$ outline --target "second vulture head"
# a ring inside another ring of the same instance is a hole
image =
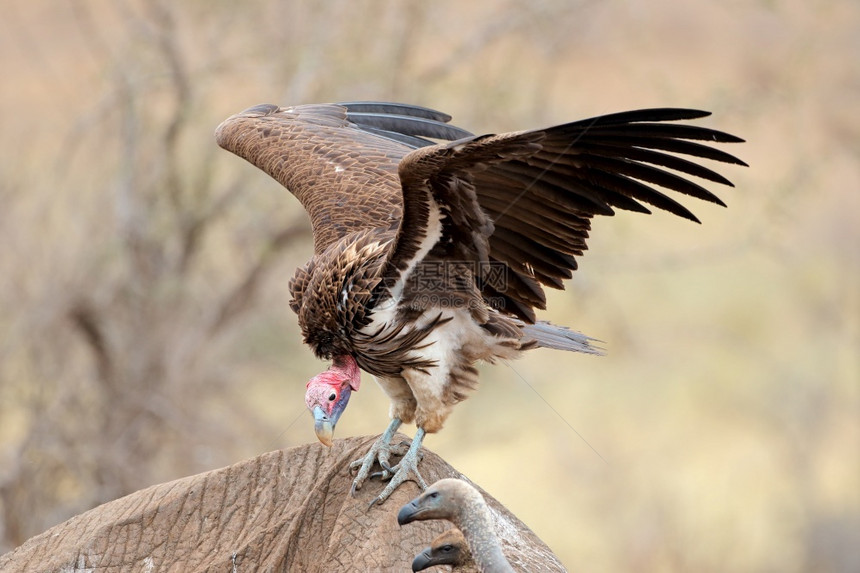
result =
[[[452,528],[441,534],[432,541],[430,545],[415,557],[412,563],[412,572],[418,572],[439,565],[450,565],[455,570],[464,570],[468,567],[474,568],[475,564],[468,544],[460,530],[456,528]]]
[[[313,415],[315,423],[314,430],[320,442],[327,446],[331,446],[334,429],[350,398],[352,391],[358,391],[360,384],[360,371],[357,363],[350,355],[335,356],[332,366],[326,371],[312,378],[306,385],[306,405]]]

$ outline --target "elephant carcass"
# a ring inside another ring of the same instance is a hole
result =
[[[100,573],[164,571],[189,572],[216,571],[409,571],[414,556],[450,525],[440,521],[420,522],[400,529],[396,519],[397,510],[420,492],[413,482],[398,489],[384,505],[368,507],[382,485],[374,479],[351,498],[349,464],[365,452],[375,437],[359,437],[336,441],[331,449],[314,444],[273,452],[220,469],[148,488],[95,508],[58,525],[0,557],[0,571],[96,571]],[[483,492],[493,512],[497,528],[505,542],[504,549],[514,567],[524,571],[564,571],[564,567],[540,539],[497,501]],[[462,475],[427,449],[421,468],[428,482]]]

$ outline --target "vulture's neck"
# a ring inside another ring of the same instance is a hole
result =
[[[493,521],[489,509],[485,504],[476,502],[476,500],[467,500],[460,509],[457,526],[459,527],[468,543],[474,560],[480,571],[488,573],[513,573],[513,570],[503,553],[500,542],[495,534]]]
[[[348,355],[337,355],[333,357],[333,362],[330,369],[340,372],[345,379],[349,380],[354,390],[358,390],[360,379],[360,372],[359,367],[355,359]]]

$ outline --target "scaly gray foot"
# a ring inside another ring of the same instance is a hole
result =
[[[380,472],[380,477],[386,479],[387,475],[391,475],[390,480],[382,492],[371,502],[370,506],[377,504],[381,504],[401,485],[406,481],[414,481],[418,483],[422,491],[427,487],[426,482],[418,471],[417,466],[423,456],[419,453],[425,432],[422,428],[418,428],[409,448],[399,463],[392,467],[383,466],[383,472]]]
[[[392,467],[389,462],[389,456],[395,456],[402,457],[406,455],[411,444],[411,441],[404,441],[397,444],[389,444],[388,452],[388,456],[384,456],[382,451],[378,457],[379,464],[382,468],[382,471],[371,473],[369,479],[379,478],[384,481],[389,479],[395,472],[397,466]],[[419,455],[423,459],[423,453]]]
[[[401,419],[394,418],[385,431],[374,443],[365,457],[355,461],[350,464],[350,472],[357,471],[357,475],[353,482],[350,494],[354,497],[357,490],[361,489],[364,482],[370,475],[370,471],[374,463],[379,460],[380,464],[384,469],[389,466],[389,462],[391,451],[391,440],[401,424]]]

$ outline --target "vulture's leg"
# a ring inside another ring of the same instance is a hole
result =
[[[383,473],[383,480],[386,472],[393,472],[393,476],[378,497],[374,499],[371,505],[383,503],[404,481],[412,480],[417,482],[423,491],[427,486],[423,478],[418,471],[417,465],[421,458],[419,453],[425,433],[424,429],[419,426],[408,450],[398,464],[391,468],[387,468]]]
[[[358,470],[357,475],[352,485],[351,493],[354,497],[356,491],[360,489],[364,482],[370,474],[370,470],[377,458],[384,469],[389,467],[388,461],[390,457],[391,449],[390,443],[395,433],[402,423],[399,418],[393,418],[391,422],[385,431],[374,443],[365,457],[355,461],[350,464],[350,471]]]

